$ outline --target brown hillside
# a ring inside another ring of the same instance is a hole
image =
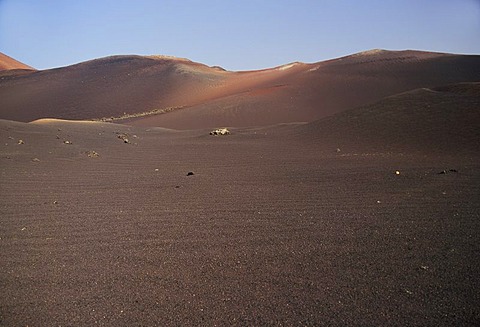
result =
[[[413,51],[390,51],[376,50],[314,64],[294,63],[266,70],[243,72],[230,72],[181,59],[166,57],[116,56],[91,61],[63,68],[36,72],[25,76],[11,76],[0,79],[0,118],[21,121],[28,121],[48,117],[68,119],[94,119],[114,117],[115,121],[136,125],[187,129],[220,126],[254,126],[290,122],[310,122],[338,112],[377,101],[384,97],[422,87],[480,80],[480,56],[453,55]]]
[[[203,91],[222,81],[222,74],[216,70],[185,60],[162,57],[116,56],[95,60],[63,68],[41,71],[25,76],[15,76],[4,78],[0,83],[1,112],[2,118],[21,121],[28,121],[48,117],[72,119],[88,119],[123,115],[125,112],[133,113],[155,108],[178,107],[199,95]]]

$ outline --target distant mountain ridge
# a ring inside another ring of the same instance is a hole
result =
[[[65,67],[47,70],[11,73],[0,78],[0,119],[28,122],[42,118],[81,119],[105,119],[134,125],[189,129],[223,126],[260,126],[292,122],[311,122],[333,114],[377,101],[385,97],[419,88],[429,88],[455,83],[480,81],[480,55],[460,55],[407,50],[403,51],[371,50],[339,58],[310,64],[297,62],[262,70],[236,72],[226,71],[219,67],[212,67],[186,59],[166,56],[147,56],[123,55],[96,59]]]

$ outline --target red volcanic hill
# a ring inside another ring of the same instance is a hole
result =
[[[0,73],[1,75],[2,71],[11,70],[33,70],[35,69],[31,67],[12,58],[0,52]]]
[[[480,81],[480,56],[447,54],[413,51],[396,51],[374,50],[332,60],[312,64],[294,63],[274,68],[256,71],[232,72],[182,59],[162,56],[115,56],[90,61],[62,68],[33,72],[21,75],[4,76],[0,81],[0,118],[26,122],[41,118],[84,119],[110,118],[114,121],[141,126],[157,126],[182,129],[190,129],[221,126],[255,126],[291,122],[311,122],[345,110],[375,102],[385,97],[414,89],[455,83]]]

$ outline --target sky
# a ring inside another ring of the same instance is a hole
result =
[[[185,58],[212,66],[221,66],[229,70],[250,70],[274,67],[296,61],[313,63],[375,48],[394,50],[410,49],[465,54],[480,54],[480,0],[194,0],[0,0],[0,52],[38,69],[45,69],[64,66],[109,55],[128,54],[150,55],[155,54],[169,55]]]

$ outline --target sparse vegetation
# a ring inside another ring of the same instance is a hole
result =
[[[145,112],[131,114],[125,113],[123,115],[119,116],[106,117],[94,119],[92,120],[95,121],[110,122],[123,120],[148,116],[163,114],[176,110],[184,108],[184,106],[179,106],[175,107],[169,107],[161,109],[155,109],[148,111],[143,111]]]

